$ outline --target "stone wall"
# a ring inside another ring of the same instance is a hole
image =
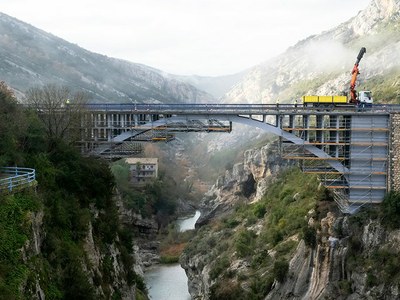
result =
[[[389,177],[390,175],[389,184],[389,190],[400,191],[400,113],[395,113],[391,115],[391,127],[390,140],[391,144],[390,151],[390,162],[389,169],[390,167]]]

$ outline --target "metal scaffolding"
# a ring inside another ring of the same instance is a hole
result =
[[[317,115],[303,115],[289,116],[282,129],[298,136],[305,142],[301,145],[295,145],[283,142],[283,158],[299,160],[304,173],[317,174],[324,186],[332,190],[335,200],[342,211],[348,213],[353,213],[366,204],[381,203],[387,188],[387,162],[389,142],[388,116],[358,115],[332,115],[328,113]],[[330,156],[325,158],[317,157],[307,151],[307,145],[314,145],[322,150]],[[330,161],[338,161],[344,169],[332,168]]]
[[[282,142],[282,153],[285,158],[299,160],[304,172],[317,174],[325,186],[333,191],[336,200],[342,211],[352,213],[365,204],[380,203],[389,188],[388,184],[390,173],[388,163],[390,140],[390,115],[400,111],[400,106],[375,105],[367,110],[361,110],[354,106],[322,107],[310,107],[294,104],[271,105],[249,104],[139,104],[135,105],[113,104],[92,104],[87,107],[88,112],[81,124],[81,150],[91,155],[108,156],[124,154],[130,150],[135,151],[134,143],[153,141],[170,141],[176,132],[231,132],[232,122],[255,127],[278,136]],[[131,148],[122,146],[128,142],[132,143]]]
[[[89,113],[84,116],[80,130],[80,140],[78,144],[82,152],[94,156],[99,156],[109,158],[114,158],[130,156],[141,153],[143,149],[141,142],[169,142],[175,138],[175,133],[182,132],[231,132],[232,128],[231,122],[221,121],[211,117],[206,120],[193,120],[189,119],[178,121],[169,121],[170,115],[164,114],[139,114],[131,112],[117,112],[102,111],[94,113]],[[161,119],[167,121],[161,125],[156,123]]]

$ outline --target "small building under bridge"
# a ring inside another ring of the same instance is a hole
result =
[[[130,180],[133,184],[140,185],[145,184],[152,181],[158,177],[158,158],[128,158],[124,161],[130,166]]]

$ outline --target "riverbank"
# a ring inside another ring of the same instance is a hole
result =
[[[160,254],[160,264],[154,265],[148,268],[144,274],[144,279],[149,292],[150,299],[155,300],[174,300],[178,299],[187,300],[191,300],[190,295],[188,292],[188,284],[187,277],[185,272],[178,263],[179,257],[186,245],[186,243],[193,235],[194,225],[201,214],[198,210],[194,215],[186,218],[180,218],[173,224],[169,228],[167,236],[160,242],[159,254]]]

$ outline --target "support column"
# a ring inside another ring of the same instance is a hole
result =
[[[289,115],[289,125],[288,127],[290,128],[294,128],[294,115]],[[289,133],[292,133],[293,131],[294,130],[289,130]]]
[[[321,143],[323,142],[322,136],[323,134],[322,130],[323,126],[323,115],[316,115],[316,142]],[[317,145],[316,147],[321,149],[323,148],[322,145]]]
[[[330,115],[329,118],[329,142],[334,143],[338,143],[339,139],[339,134],[338,127],[339,129],[338,117],[335,115]],[[333,157],[338,157],[338,146],[336,145],[330,145],[329,150],[330,148],[329,155]]]
[[[309,141],[309,115],[304,115],[303,118],[303,128],[305,129],[303,133],[303,140],[307,142]]]

